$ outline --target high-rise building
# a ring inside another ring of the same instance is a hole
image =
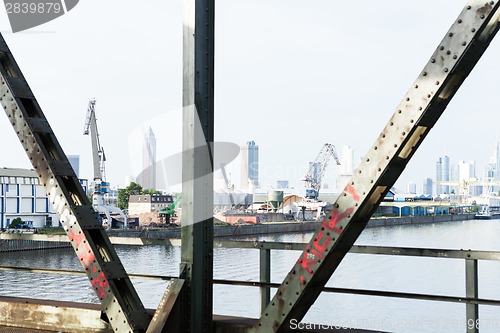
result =
[[[498,141],[497,140],[493,157],[493,163],[495,164],[494,180],[496,181],[500,181],[500,142]]]
[[[431,178],[425,178],[423,182],[423,194],[426,195],[433,195],[433,183]]]
[[[416,194],[417,190],[416,183],[415,183],[411,181],[407,184],[407,193],[410,194]]]
[[[341,151],[340,162],[341,163],[338,167],[337,186],[337,190],[340,191],[345,188],[345,187],[352,176],[354,171],[354,153],[353,149],[349,146],[343,146]]]
[[[277,180],[277,189],[288,189],[289,187],[289,181],[287,180]]]
[[[249,189],[249,183],[250,181],[254,187],[259,187],[259,156],[258,145],[256,145],[254,141],[249,141],[245,145],[240,147],[241,168],[240,175],[240,187],[243,189]]]
[[[79,172],[80,156],[78,155],[67,155],[69,162],[73,169],[75,173],[78,178],[80,177]]]
[[[439,182],[445,182],[450,181],[450,160],[448,156],[443,156],[445,157],[440,157],[436,163],[436,195],[443,194],[450,194],[450,185],[443,185]]]
[[[149,127],[148,131],[145,133],[143,145],[143,168],[141,172],[137,178],[137,183],[141,185],[145,189],[156,189],[156,139],[151,127]]]

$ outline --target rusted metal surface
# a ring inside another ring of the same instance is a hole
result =
[[[110,325],[101,319],[101,306],[97,304],[90,304],[70,302],[49,301],[36,299],[7,297],[0,296],[0,325],[34,330],[61,331],[71,333],[96,332],[103,333],[113,332]]]
[[[154,314],[146,333],[161,333],[168,319],[176,301],[181,291],[184,284],[184,279],[173,279],[169,284]]]
[[[145,330],[150,320],[116,253],[99,221],[95,212],[47,120],[1,34],[0,35],[0,102],[23,147],[31,162],[43,187],[69,238],[94,290],[101,301],[105,313],[114,329],[121,332],[141,332]]]
[[[292,319],[300,321],[317,298],[325,285],[368,222],[373,213],[402,172],[410,159],[443,112],[452,98],[484,52],[498,30],[500,13],[498,1],[470,0],[457,18],[406,95],[345,188],[297,261],[288,274],[256,326],[250,332],[283,332],[288,330],[287,325]]]

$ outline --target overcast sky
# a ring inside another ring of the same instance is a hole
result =
[[[454,20],[465,5],[465,1],[452,0],[376,1],[216,0],[216,141],[228,141],[240,144],[253,139],[260,148],[261,184],[273,186],[277,179],[288,179],[294,186],[302,186],[299,178],[326,142],[334,144],[340,152],[343,145],[350,145],[355,151],[356,162],[366,153]],[[131,145],[138,129],[152,124],[158,139],[158,158],[166,157],[179,140],[180,129],[174,120],[182,101],[182,1],[84,0],[64,16],[23,33],[12,34],[5,10],[0,12],[0,28],[65,152],[80,155],[80,177],[92,179],[90,138],[82,134],[89,97],[97,98],[96,110],[101,141],[107,156],[107,177],[113,186],[123,184],[126,176],[133,176],[143,155]],[[478,177],[492,154],[500,132],[498,88],[500,43],[497,37],[417,152],[397,184],[403,189],[410,180],[416,182],[420,190],[424,177],[435,177],[435,163],[439,156],[449,155],[453,164],[463,160],[476,160]],[[6,118],[0,122],[0,139],[3,143],[0,166],[32,168]],[[239,166],[236,160],[230,168],[235,183],[239,186]],[[329,179],[335,178],[336,168],[329,168]]]

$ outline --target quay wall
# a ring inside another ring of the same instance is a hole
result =
[[[306,222],[269,222],[258,224],[218,226],[214,226],[214,237],[220,237],[251,236],[260,235],[285,233],[312,232],[317,230],[322,222],[311,221]],[[0,235],[0,252],[7,252],[48,249],[72,247],[65,235],[53,235],[49,236],[18,233],[2,232]],[[140,240],[179,239],[181,235],[181,228],[156,228],[154,229],[144,228],[141,230],[109,230],[108,235],[114,238],[116,243],[141,245],[147,243]],[[474,214],[453,214],[451,215],[421,216],[407,216],[399,218],[395,217],[387,218],[372,218],[366,227],[394,226],[398,225],[419,224],[425,224],[447,222],[455,222],[474,219]],[[132,238],[136,239],[135,243],[118,239],[125,236],[129,241]]]
[[[321,222],[308,221],[306,222],[270,222],[258,224],[219,226],[214,226],[214,237],[220,237],[245,236],[279,233],[308,232],[315,231],[319,226]],[[474,219],[474,214],[452,214],[448,215],[437,215],[433,216],[429,215],[425,216],[424,215],[399,217],[375,218],[370,219],[367,227],[391,226],[399,225],[435,223],[461,221]],[[134,231],[112,230],[109,233],[110,236],[126,237],[135,237],[156,239],[169,238],[180,238],[180,228],[151,229],[145,228],[140,231]]]
[[[0,253],[3,252],[28,251],[31,250],[54,249],[61,248],[68,248],[72,246],[67,240],[62,242],[44,241],[29,239],[17,239],[23,237],[23,234],[19,233],[20,234],[14,234],[8,235],[2,234],[2,237],[0,239]]]

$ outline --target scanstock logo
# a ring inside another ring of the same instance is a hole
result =
[[[80,0],[4,0],[5,7],[10,23],[12,30],[14,33],[29,29],[43,24],[53,20],[65,14],[75,7]]]

